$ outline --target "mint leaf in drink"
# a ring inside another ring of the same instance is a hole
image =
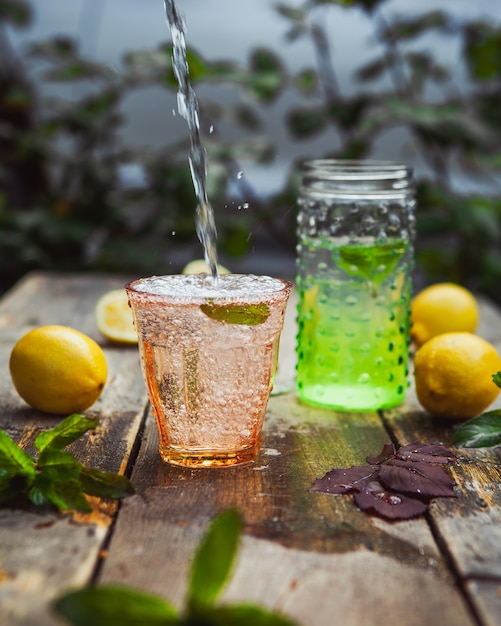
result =
[[[495,446],[501,444],[501,410],[497,409],[492,411],[486,412],[479,416],[475,417],[460,425],[454,435],[453,442],[455,446],[462,447],[479,448]]]
[[[156,596],[124,587],[110,585],[96,588],[90,587],[68,593],[60,597],[54,604],[55,611],[75,626],[115,626],[161,626],[168,626],[172,624],[181,624],[181,620],[177,616],[176,610],[167,602]]]
[[[414,442],[396,450],[393,444],[385,444],[380,454],[366,456],[367,465],[333,469],[314,482],[309,490],[331,494],[353,494],[354,501],[361,510],[391,520],[411,519],[425,512],[431,499],[437,497],[455,497],[455,482],[441,467],[456,459],[456,455],[443,446]]]
[[[234,510],[229,510],[222,513],[213,521],[198,548],[191,568],[188,595],[188,608],[197,613],[202,609],[212,605],[221,591],[230,574],[231,569],[235,559],[241,531],[242,521],[240,514]]]
[[[214,320],[229,324],[246,325],[258,325],[264,323],[268,318],[270,313],[268,305],[262,303],[250,305],[231,304],[223,305],[218,305],[212,304],[202,304],[200,307],[204,314]]]
[[[398,263],[406,248],[406,243],[400,240],[383,243],[367,245],[365,244],[353,243],[345,245],[340,248],[340,259],[338,263],[341,268],[349,275],[354,277],[363,279],[375,285],[380,285],[392,272]]]
[[[54,428],[44,431],[38,435],[34,442],[36,449],[40,452],[47,446],[61,449],[73,442],[89,430],[94,429],[98,424],[98,418],[90,418],[80,414],[72,414],[63,420]]]

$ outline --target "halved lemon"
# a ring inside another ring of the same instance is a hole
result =
[[[197,259],[188,263],[182,270],[182,274],[193,274],[210,273],[210,269],[204,259]],[[222,265],[218,264],[217,268],[219,274],[228,274],[232,272]]]
[[[124,289],[116,289],[108,292],[99,298],[95,308],[95,315],[97,327],[101,334],[109,340],[116,343],[127,344],[136,344],[138,340],[137,333],[134,327],[132,311],[129,306],[127,294]]]

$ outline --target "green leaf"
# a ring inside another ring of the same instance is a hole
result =
[[[296,75],[293,81],[295,87],[305,95],[312,94],[316,93],[318,86],[318,77],[315,71],[308,69],[303,71]]]
[[[302,22],[305,18],[305,13],[304,9],[291,7],[287,5],[280,4],[275,5],[275,9],[281,16],[296,22]]]
[[[371,62],[360,68],[356,72],[356,76],[358,80],[362,82],[379,79],[385,72],[389,69],[388,64],[386,57],[380,57],[370,61]]]
[[[252,74],[248,79],[248,86],[252,93],[259,99],[268,103],[278,96],[285,82],[285,75],[279,58],[271,51],[260,47],[252,52],[250,69]]]
[[[501,29],[482,22],[472,23],[467,25],[465,31],[465,54],[469,69],[472,77],[481,80],[492,80],[498,78],[501,74]]]
[[[55,448],[61,449],[76,440],[86,432],[94,428],[98,425],[99,421],[98,417],[92,418],[86,417],[80,414],[72,414],[59,423],[56,427],[41,433],[36,438],[34,443],[37,450],[41,452],[48,446]]]
[[[211,606],[221,591],[229,575],[236,556],[242,525],[241,515],[236,510],[227,510],[214,519],[198,548],[191,568],[188,592],[188,606],[190,610],[197,612],[201,609]]]
[[[35,463],[34,459],[22,450],[4,430],[0,430],[0,477],[11,477],[20,474],[30,477],[35,477]]]
[[[457,447],[471,447],[476,448],[489,447],[501,444],[501,411],[500,409],[487,412],[464,423],[458,428],[454,435],[453,442]],[[499,376],[500,373],[494,376]]]
[[[30,24],[32,17],[32,10],[29,3],[24,0],[2,0],[0,3],[0,21],[10,21],[15,27],[25,27]]]
[[[448,29],[448,21],[447,14],[441,11],[437,10],[423,14],[416,18],[404,19],[396,19],[384,35],[385,39],[390,41],[395,39],[399,41],[413,39],[432,29],[437,29],[445,31]]]
[[[82,467],[79,478],[83,491],[89,495],[107,498],[121,498],[129,496],[135,493],[134,488],[128,477],[109,472],[103,472],[97,469],[92,468]]]
[[[88,588],[68,593],[57,599],[54,605],[55,611],[64,617],[74,626],[129,626],[167,626],[171,624],[180,624],[176,611],[170,604],[158,597],[128,588],[110,585],[96,588]]]
[[[297,623],[286,617],[260,607],[251,605],[239,605],[235,606],[226,606],[209,609],[205,609],[201,616],[201,623],[207,623],[208,625],[227,626],[295,626]]]
[[[497,372],[497,373],[492,375],[493,382],[499,387],[501,388],[501,372]]]
[[[70,37],[63,35],[57,35],[46,41],[36,42],[30,46],[29,51],[32,56],[36,56],[53,61],[66,61],[75,58],[76,54],[76,42]]]
[[[0,477],[0,503],[6,503],[24,496],[28,490],[34,479],[18,474],[13,476]]]
[[[63,482],[67,480],[77,479],[80,474],[82,466],[71,453],[51,447],[46,447],[41,453],[38,460],[38,466],[42,475],[51,482]]]
[[[110,70],[98,64],[94,64],[77,59],[66,63],[54,69],[47,71],[45,75],[46,79],[50,81],[61,82],[83,80],[87,80],[93,78],[104,78],[110,76]]]
[[[84,513],[88,513],[92,511],[92,507],[87,500],[77,479],[71,479],[61,482],[54,482],[42,474],[38,474],[33,485],[28,492],[28,496],[33,503],[37,505],[51,503],[62,512],[71,509]]]
[[[294,137],[302,139],[312,136],[319,133],[324,130],[327,124],[326,114],[324,108],[312,107],[298,108],[290,112],[287,117],[287,124],[290,131]]]
[[[254,305],[248,305],[230,304],[226,305],[206,304],[200,305],[202,312],[210,318],[214,320],[229,324],[244,325],[258,325],[264,323],[268,318],[270,313],[268,305],[262,303]]]

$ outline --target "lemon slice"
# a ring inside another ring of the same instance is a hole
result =
[[[132,312],[129,306],[126,292],[122,289],[116,289],[108,292],[99,298],[95,308],[95,315],[97,327],[101,334],[109,340],[116,343],[127,344],[136,344],[138,340],[136,331],[133,324],[133,319]]]
[[[183,274],[193,274],[210,273],[210,270],[204,259],[198,259],[190,262],[186,265],[182,271]],[[227,274],[232,273],[227,268],[223,266],[218,264],[218,274]]]

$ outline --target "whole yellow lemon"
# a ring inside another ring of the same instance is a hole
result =
[[[107,364],[105,356],[101,348],[93,339],[74,329],[58,325],[49,325],[33,329],[23,336],[15,345],[11,353],[9,363],[10,373],[15,387],[20,396],[31,406],[43,412],[55,414],[69,414],[82,411],[91,406],[100,396],[107,380]]]
[[[472,333],[476,330],[479,320],[479,309],[476,299],[470,291],[459,285],[452,283],[437,283],[422,290],[414,297],[411,303],[411,316],[412,322],[411,337],[418,348],[431,338],[444,332],[468,332]]]
[[[431,414],[443,417],[466,419],[479,415],[495,400],[501,389],[492,381],[492,375],[501,371],[501,358],[493,345],[476,335],[465,332],[446,333],[433,337],[417,350],[414,359],[414,372],[416,392],[420,404]]]

